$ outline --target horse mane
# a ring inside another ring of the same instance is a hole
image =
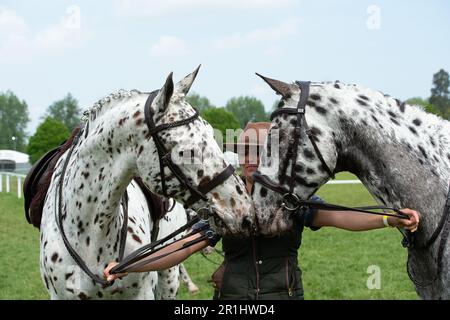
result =
[[[136,89],[133,89],[129,91],[121,89],[116,92],[110,94],[94,103],[90,108],[83,112],[82,120],[83,122],[94,121],[96,118],[117,105],[117,103],[112,102],[118,102],[130,97],[134,94],[141,94],[142,92]]]
[[[32,197],[29,210],[30,221],[35,227],[39,229],[41,221],[43,208],[48,189],[50,185],[55,168],[58,161],[61,157],[72,145],[74,139],[78,134],[82,128],[77,126],[72,132],[68,139],[64,142],[58,147],[55,149],[59,149],[56,153],[52,158],[47,167],[42,175],[39,179],[36,190]],[[37,164],[39,167],[39,160]]]

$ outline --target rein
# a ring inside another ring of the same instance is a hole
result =
[[[95,283],[100,284],[104,288],[111,286],[114,282],[108,282],[102,278],[94,274],[85,263],[78,253],[75,250],[70,243],[64,230],[63,221],[66,216],[63,216],[62,210],[63,188],[64,179],[68,164],[73,152],[74,148],[78,142],[82,131],[80,131],[74,139],[71,147],[66,157],[59,180],[58,191],[55,195],[55,207],[58,203],[58,207],[55,211],[55,220],[67,251],[76,263]],[[126,237],[128,222],[128,194],[125,192],[122,198],[122,203],[124,215],[123,218],[123,223],[120,232],[119,260],[120,262],[123,258],[126,242]]]

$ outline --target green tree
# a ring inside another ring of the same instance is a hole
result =
[[[433,75],[433,85],[431,91],[431,95],[429,101],[432,105],[436,106],[439,111],[443,114],[446,115],[450,114],[450,98],[449,91],[450,83],[449,74],[445,70],[441,69],[437,73]]]
[[[243,129],[248,122],[252,122],[269,121],[269,118],[265,111],[263,103],[259,100],[253,97],[245,96],[240,96],[242,97],[233,98],[228,101],[226,105],[226,110],[234,114],[237,119],[239,119],[240,125]]]
[[[418,105],[424,107],[425,111],[443,117],[443,115],[434,105],[430,103],[428,99],[424,99],[419,97],[414,97],[407,100],[405,102],[411,105]]]
[[[55,102],[47,108],[46,117],[51,117],[63,123],[69,130],[73,130],[80,122],[81,115],[81,111],[78,105],[78,102],[69,92],[63,99]]]
[[[70,132],[66,126],[61,122],[50,117],[47,117],[38,127],[34,135],[30,137],[27,152],[30,156],[30,162],[33,163],[35,162],[48,151],[56,147],[69,137]]]
[[[25,101],[20,101],[16,95],[10,91],[5,92],[7,93],[0,93],[0,149],[10,149],[25,152],[26,138],[26,128],[27,124],[30,120],[29,118],[28,107]]]
[[[215,107],[209,100],[209,99],[196,93],[192,93],[186,97],[186,100],[201,113],[203,111],[207,109],[215,108]]]
[[[240,124],[238,120],[232,113],[227,111],[223,108],[210,108],[202,111],[201,115],[206,121],[210,123],[213,128],[220,130],[223,136],[224,140],[226,136],[226,129],[240,129]]]

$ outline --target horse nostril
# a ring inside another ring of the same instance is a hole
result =
[[[247,219],[249,218],[243,218],[242,224],[242,228],[245,229],[249,230],[250,229],[251,229],[252,224],[250,220]]]

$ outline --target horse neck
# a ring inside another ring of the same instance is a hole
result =
[[[74,241],[75,245],[85,247],[91,246],[98,248],[95,243],[114,243],[122,223],[123,218],[120,214],[120,200],[136,171],[136,167],[133,146],[129,139],[132,128],[131,124],[123,123],[123,119],[130,113],[123,108],[117,107],[88,124],[90,128],[86,137],[84,132],[81,139],[74,149],[65,176],[65,180],[63,196],[63,211],[66,216],[64,223],[67,234],[72,239],[79,239]],[[67,152],[61,163],[66,160]],[[118,124],[122,120],[122,125]]]
[[[426,113],[418,107],[408,105],[401,107],[396,100],[384,96],[378,92],[364,91],[346,93],[342,99],[347,102],[336,113],[339,120],[335,122],[336,143],[338,152],[337,171],[349,171],[357,175],[372,195],[382,204],[402,208],[406,207],[415,209],[422,213],[423,220],[422,227],[428,235],[434,230],[441,216],[447,193],[448,183],[450,175],[450,145],[447,139],[450,130],[448,122]],[[357,101],[355,96],[363,95],[370,99],[362,104]]]

